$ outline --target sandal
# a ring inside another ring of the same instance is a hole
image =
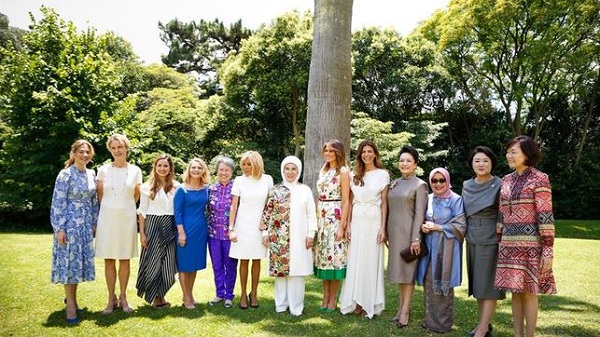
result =
[[[211,306],[215,306],[214,305],[219,303],[223,301],[225,299],[218,297],[216,297],[214,298],[207,303]]]
[[[224,307],[227,308],[231,308],[233,303],[232,304],[232,300],[225,300],[224,303]]]
[[[124,313],[129,313],[133,312],[133,310],[129,305],[126,299],[126,296],[124,295],[120,295],[119,302],[120,305]]]

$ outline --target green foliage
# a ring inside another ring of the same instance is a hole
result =
[[[266,157],[281,158],[289,153],[299,155],[303,144],[306,115],[306,90],[308,83],[308,74],[310,62],[310,52],[312,37],[312,16],[308,13],[301,15],[295,12],[282,15],[274,20],[270,25],[261,27],[254,35],[243,41],[242,46],[238,54],[229,57],[220,70],[225,96],[225,101],[228,106],[224,114],[226,118],[223,122],[225,127],[220,127],[220,137],[224,137],[232,143],[250,140],[259,144],[258,150]]]
[[[550,2],[542,0],[473,1],[469,0],[451,1],[448,11],[442,16],[436,16],[438,32],[428,36],[435,38],[446,59],[446,66],[461,85],[460,90],[467,95],[472,105],[479,110],[483,107],[488,107],[491,99],[502,106],[505,117],[506,127],[516,135],[530,132],[536,139],[547,121],[547,103],[557,94],[575,89],[598,66],[598,31],[600,19],[600,3],[596,0],[562,0]]]
[[[202,20],[195,22],[184,23],[176,19],[165,24],[159,22],[159,27],[161,31],[161,39],[169,48],[168,54],[162,57],[163,63],[184,73],[194,72],[198,77],[204,98],[220,92],[220,87],[217,75],[217,71],[222,63],[230,54],[235,55],[239,50],[243,41],[252,35],[252,31],[243,27],[241,19],[227,27],[218,19],[211,21]]]
[[[134,77],[124,71],[125,64],[129,67],[135,64],[135,60],[128,59],[132,54],[121,54],[131,47],[111,34],[99,35],[92,29],[79,33],[73,24],[64,22],[53,10],[42,7],[43,18],[38,22],[32,17],[31,31],[23,36],[23,47],[20,51],[10,45],[0,50],[1,55],[0,72],[0,116],[3,121],[2,148],[0,155],[0,169],[2,173],[0,184],[0,206],[15,210],[31,210],[35,213],[42,213],[49,208],[54,178],[68,156],[70,145],[76,138],[85,138],[97,145],[98,154],[97,161],[103,159],[103,144],[107,134],[112,132],[116,124],[129,123],[130,119],[122,119],[121,123],[111,118],[120,112],[120,101],[125,98],[124,79]]]
[[[439,66],[439,57],[434,44],[418,35],[413,35],[403,39],[396,30],[388,29],[382,30],[374,27],[360,30],[353,34],[352,48],[353,68],[352,95],[352,106],[354,110],[364,112],[374,118],[384,121],[408,121],[426,112],[434,111],[443,107],[444,98],[451,94],[448,90],[447,75],[444,69]],[[397,124],[394,131],[399,130]]]
[[[25,32],[24,30],[14,27],[9,27],[9,18],[5,15],[0,12],[0,48],[8,48],[9,45],[13,46],[16,50],[21,49],[22,45],[22,37]]]

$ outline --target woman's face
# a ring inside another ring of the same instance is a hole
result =
[[[157,160],[155,167],[155,171],[157,175],[161,178],[165,178],[169,175],[171,171],[171,167],[167,159],[162,159],[158,161]]]
[[[527,168],[526,161],[527,161],[527,157],[522,151],[518,142],[510,147],[506,152],[506,156],[509,167],[518,171],[522,171]]]
[[[474,156],[472,160],[472,168],[477,177],[486,177],[490,175],[492,167],[492,162],[490,158],[486,154],[482,152],[477,152]]]
[[[223,163],[220,163],[217,169],[217,174],[219,182],[224,185],[228,183],[231,179],[232,178],[233,170],[227,165]]]
[[[242,163],[242,170],[244,175],[246,176],[250,176],[252,173],[252,165],[250,161],[251,160],[244,160]]]
[[[329,144],[328,143],[323,151],[323,157],[326,162],[332,164],[337,164],[337,161],[335,149]]]
[[[448,189],[448,184],[443,174],[436,172],[433,176],[430,182],[431,182],[431,187],[434,194],[434,195],[439,196],[443,195]]]
[[[85,167],[90,161],[92,157],[91,152],[89,148],[86,144],[82,144],[82,145],[78,147],[74,154],[74,161],[78,166],[82,166],[81,165]]]
[[[375,154],[374,150],[371,146],[367,145],[363,147],[361,154],[361,158],[365,165],[372,165],[375,158]]]
[[[284,166],[284,174],[285,180],[290,183],[291,183],[295,182],[298,175],[298,169],[296,165],[292,163],[289,163]]]
[[[115,160],[120,159],[121,159],[125,160],[127,157],[128,149],[125,145],[125,144],[118,140],[114,140],[110,142],[109,150],[111,154]]]
[[[201,176],[202,178],[204,168],[202,167],[201,163],[197,161],[193,161],[190,166],[189,173],[191,174],[189,174],[192,179],[201,179]]]
[[[407,177],[414,174],[415,171],[417,166],[416,162],[411,154],[407,152],[400,154],[398,166],[400,171],[404,177]]]

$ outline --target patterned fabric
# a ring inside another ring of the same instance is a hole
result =
[[[136,284],[137,291],[137,295],[150,303],[157,297],[164,297],[175,282],[175,274],[177,273],[176,262],[176,229],[173,215],[160,215],[148,214],[145,219],[145,224],[144,228],[148,243],[147,248],[142,248],[140,258],[138,276]]]
[[[79,171],[74,165],[60,171],[55,184],[50,213],[50,220],[55,233],[61,229],[65,232],[67,239],[67,245],[59,245],[55,236],[53,244],[51,282],[65,284],[75,284],[95,279],[93,240],[93,228],[97,223],[99,205],[96,193],[95,172],[88,169],[84,172]]]
[[[549,294],[556,294],[556,287],[552,271],[541,273],[540,268],[540,261],[542,257],[553,257],[554,227],[554,219],[552,209],[552,199],[550,183],[547,175],[530,166],[521,176],[516,171],[503,177],[503,183],[500,194],[500,220],[497,227],[502,230],[502,237],[499,247],[499,255],[495,281],[495,288],[519,293],[523,292]]]
[[[221,240],[229,240],[228,234],[229,216],[232,199],[233,197],[231,193],[233,182],[229,181],[226,185],[217,182],[210,186],[209,191],[208,220],[208,231],[209,237]]]
[[[341,194],[340,175],[336,174],[336,170],[333,169],[326,172],[320,172],[317,187],[319,201],[317,206],[318,226],[314,250],[314,258],[315,264],[314,273],[317,278],[328,280],[335,280],[344,279],[346,274],[347,256],[348,249],[346,240],[335,241],[335,234],[341,223]]]
[[[289,189],[282,185],[277,185],[270,190],[267,203],[265,207],[261,224],[261,230],[268,230],[269,246],[269,275],[279,277],[288,276],[290,271],[290,201],[291,194]]]

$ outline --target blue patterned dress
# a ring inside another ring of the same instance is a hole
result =
[[[53,245],[51,282],[62,284],[75,284],[95,279],[93,240],[93,228],[97,221],[99,206],[96,193],[95,172],[87,168],[83,173],[73,165],[60,171],[55,184],[50,213],[51,224],[55,233]],[[67,238],[67,245],[59,245],[56,239],[56,234],[59,230],[63,230]]]

